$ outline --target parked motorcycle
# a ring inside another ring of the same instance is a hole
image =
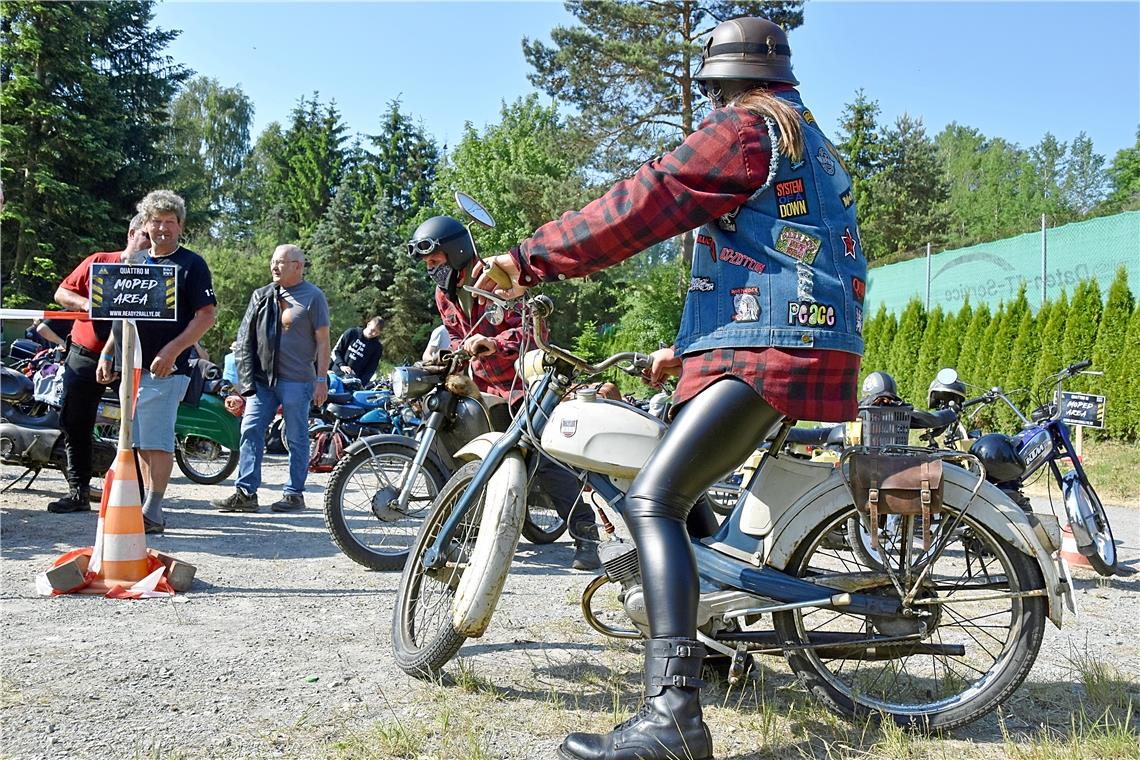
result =
[[[66,473],[66,456],[58,411],[49,407],[40,414],[32,414],[22,410],[21,406],[26,406],[33,397],[33,382],[28,376],[3,366],[0,381],[0,417],[0,459],[4,464],[24,467],[25,471],[1,490],[6,492],[25,477],[31,475],[24,487],[29,489],[45,466]],[[92,474],[100,478],[113,463],[116,455],[116,443],[96,437],[92,449]],[[118,411],[117,403],[113,408],[101,404],[97,424],[115,424],[115,417],[107,415]]]
[[[1060,545],[1059,525],[1049,515],[1027,515],[986,479],[980,461],[969,453],[890,446],[850,448],[839,466],[794,458],[780,453],[791,423],[784,422],[746,492],[715,535],[692,541],[700,582],[697,638],[709,649],[733,658],[732,674],[741,673],[749,653],[782,654],[803,683],[827,708],[850,719],[886,715],[903,726],[942,731],[977,720],[1010,696],[1030,670],[1041,644],[1046,617],[1059,627],[1072,591],[1054,554]],[[501,308],[523,308],[538,349],[524,355],[527,402],[503,435],[484,435],[469,445],[481,458],[458,469],[439,494],[413,545],[397,593],[392,629],[394,658],[403,670],[418,677],[435,678],[468,637],[481,636],[489,625],[512,561],[525,513],[527,469],[537,450],[581,471],[592,488],[609,538],[598,548],[605,571],[584,589],[581,608],[590,625],[608,637],[641,638],[649,633],[635,544],[612,536],[608,513],[622,514],[623,493],[666,432],[663,422],[628,406],[585,397],[563,402],[564,391],[579,374],[593,375],[620,363],[645,364],[645,357],[619,353],[595,365],[542,341],[543,322],[553,311],[551,300],[541,297],[500,304]],[[850,481],[854,466],[871,454],[910,458],[916,453],[943,468],[937,522],[918,514],[901,515],[901,528],[876,547],[882,561],[869,567],[843,542],[834,541],[850,520],[870,520]],[[611,627],[593,609],[592,598],[608,584],[616,584],[630,628]]]
[[[1000,387],[995,387],[977,397],[963,401],[962,408],[1004,402],[1022,422],[1022,429],[1013,435],[990,433],[977,437],[968,450],[986,466],[986,478],[1016,504],[1028,510],[1029,501],[1022,490],[1025,483],[1046,464],[1063,496],[1068,521],[1079,551],[1100,575],[1110,576],[1118,572],[1118,554],[1108,517],[1074,448],[1065,416],[1064,381],[1079,374],[1099,375],[1103,373],[1086,371],[1092,363],[1087,360],[1071,364],[1043,381],[1039,389],[1051,386],[1051,399],[1038,405],[1027,418]],[[957,374],[952,369],[939,372],[939,380],[956,382]],[[1062,474],[1060,463],[1067,460],[1073,468]],[[950,436],[946,442],[952,443],[957,436]]]

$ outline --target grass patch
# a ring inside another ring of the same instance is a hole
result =
[[[1101,760],[1133,760],[1140,757],[1140,734],[1136,732],[1135,719],[1130,705],[1121,716],[1108,709],[1099,717],[1092,717],[1083,709],[1073,715],[1067,731],[1047,727],[1028,736],[1019,736],[1015,739],[1006,734],[1005,749],[1007,756],[1016,760],[1084,760],[1089,757]]]

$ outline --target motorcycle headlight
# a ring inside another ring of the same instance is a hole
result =
[[[522,366],[518,369],[526,384],[530,384],[540,379],[543,375],[545,370],[544,365],[544,352],[539,349],[534,349],[529,351],[523,356],[519,360]]]
[[[407,367],[397,367],[391,372],[390,377],[391,386],[393,394],[397,399],[402,399],[406,397],[408,386]]]

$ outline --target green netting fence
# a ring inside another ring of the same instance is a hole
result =
[[[1057,299],[1063,290],[1071,295],[1078,282],[1095,277],[1104,290],[1121,265],[1125,266],[1130,283],[1140,283],[1140,211],[1131,211],[1111,216],[1092,219],[988,243],[938,253],[925,257],[874,268],[869,271],[865,312],[873,315],[882,304],[889,313],[900,314],[911,298],[918,298],[929,310],[941,305],[944,310],[956,311],[967,297],[972,305],[988,304],[991,308],[1013,299],[1022,283],[1026,283],[1026,296],[1035,311],[1043,301]]]

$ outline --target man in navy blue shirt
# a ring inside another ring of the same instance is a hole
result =
[[[347,330],[340,336],[334,348],[333,359],[337,372],[343,376],[355,376],[365,383],[369,382],[376,370],[383,355],[383,347],[379,337],[382,320],[380,316],[374,316],[363,328],[354,327]]]
[[[186,213],[184,200],[170,190],[157,190],[148,194],[138,205],[138,210],[145,218],[144,226],[151,239],[151,250],[142,263],[177,266],[177,318],[173,321],[136,320],[136,324],[142,355],[142,369],[132,429],[134,443],[139,452],[143,480],[146,491],[143,507],[144,524],[148,533],[162,533],[165,525],[161,503],[172,470],[175,441],[174,429],[178,406],[185,394],[190,378],[190,350],[214,323],[216,302],[209,268],[203,257],[179,244]],[[100,359],[97,375],[111,378],[113,371],[112,339]]]

